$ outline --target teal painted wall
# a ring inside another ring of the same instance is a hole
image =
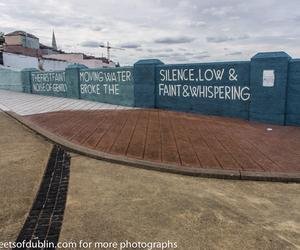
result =
[[[152,59],[148,60],[141,60],[134,64],[134,81],[135,87],[134,92],[135,102],[135,106],[140,107],[148,108],[152,108],[156,107],[156,74],[155,74],[157,65],[158,66],[163,65],[163,63],[159,60],[155,59]]]
[[[15,71],[8,69],[0,68],[0,89],[15,91],[19,92],[23,92],[23,86],[22,75],[20,71]]]
[[[223,63],[180,64],[157,66],[156,69],[156,107],[160,108],[214,115],[237,117],[248,119],[248,113],[250,97],[249,80],[249,72],[250,66],[249,62],[225,62]]]
[[[300,125],[300,59],[293,59],[284,52],[257,53],[250,61],[240,62],[199,63],[193,64],[174,64],[166,65],[158,59],[140,60],[131,67],[127,67],[100,69],[89,69],[82,65],[71,65],[64,71],[42,72],[32,69],[25,69],[20,72],[16,72],[8,70],[0,70],[0,89],[5,89],[37,94],[82,99],[127,106],[132,106],[150,108],[158,108],[213,115],[235,117],[279,125]]]
[[[288,80],[288,71],[290,56],[283,52],[269,52],[267,53],[259,53],[251,59],[250,86],[252,96],[249,113],[250,115],[250,120],[283,125],[285,124],[286,103]],[[264,71],[273,71],[274,75],[274,86],[271,87],[267,86],[263,86],[263,79]]]
[[[33,94],[37,94],[53,96],[62,97],[67,97],[67,92],[72,90],[71,89],[66,83],[66,80],[65,71],[52,71],[50,72],[32,72],[31,75],[31,89]]]
[[[80,97],[80,76],[79,78],[80,70],[82,69],[86,69],[88,68],[84,65],[76,64],[72,65],[71,65],[66,68],[66,83],[68,87],[69,85],[69,90],[67,93],[67,97],[72,98],[79,99]]]
[[[79,80],[80,84],[79,88],[80,92],[80,98],[83,99],[126,106],[134,106],[134,92],[133,67],[120,67],[118,68],[96,69],[81,69],[79,72]]]
[[[295,59],[290,61],[289,67],[288,80],[288,90],[287,99],[286,118],[286,124],[289,125],[296,125],[300,126],[300,59]]]

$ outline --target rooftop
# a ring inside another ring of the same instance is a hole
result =
[[[24,31],[15,31],[10,33],[9,33],[4,36],[18,36],[18,35],[30,37],[36,39],[37,39],[39,38],[31,34]]]

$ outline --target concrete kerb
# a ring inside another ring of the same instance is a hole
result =
[[[281,182],[288,183],[300,183],[300,173],[294,172],[295,173],[273,172],[261,172],[238,170],[227,170],[221,169],[201,168],[185,167],[168,164],[152,162],[144,160],[135,159],[109,154],[84,147],[66,140],[56,135],[45,130],[31,122],[25,119],[21,116],[13,112],[2,110],[8,115],[39,135],[51,142],[59,145],[68,151],[92,158],[133,167],[170,173],[190,176],[223,179],[237,180]]]

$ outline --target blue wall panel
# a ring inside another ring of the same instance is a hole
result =
[[[155,94],[156,93],[155,82],[156,81],[155,76],[156,66],[160,65],[164,65],[163,64],[160,60],[154,59],[150,59],[148,60],[141,60],[135,63],[134,66],[134,77],[135,91],[134,89],[135,106],[137,107],[154,108],[155,106],[156,101]]]
[[[1,68],[0,66],[0,89],[9,90],[19,92],[23,92],[22,74],[22,72],[18,71],[14,71],[9,69]]]
[[[296,60],[291,60],[289,66],[288,88],[287,100],[286,119],[286,124],[289,125],[300,125],[300,59],[294,59]]]
[[[80,98],[83,99],[126,106],[134,106],[134,92],[133,67],[119,67],[121,68],[93,69],[81,69],[79,72],[79,80],[80,84],[79,88],[80,92]]]
[[[32,93],[37,94],[53,96],[62,97],[66,97],[68,96],[67,92],[72,90],[71,87],[66,84],[66,82],[65,71],[53,71],[49,72],[32,72],[31,75],[31,89]]]
[[[169,109],[179,111],[234,117],[282,125],[300,125],[300,59],[291,59],[289,55],[284,52],[257,53],[250,61],[185,64],[176,64],[164,65],[159,59],[139,60],[133,67],[89,69],[82,65],[72,65],[64,71],[41,72],[34,69],[26,69],[18,73],[18,78],[9,78],[0,73],[0,84],[5,85],[5,88],[25,92],[45,95],[84,99],[127,106]]]
[[[285,52],[270,52],[266,53],[259,53],[252,58],[251,61],[250,86],[251,90],[250,119],[251,120],[284,125],[285,123],[286,95],[287,95],[288,75],[288,69],[290,58]],[[274,87],[269,87],[263,86],[263,79],[264,71],[270,71],[270,70],[274,72]]]
[[[249,62],[225,62],[223,63],[211,63],[191,64],[165,65],[156,67],[156,108],[162,108],[206,114],[237,117],[248,119],[248,109],[250,97],[249,82]]]

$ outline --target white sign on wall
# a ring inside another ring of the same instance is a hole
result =
[[[275,77],[275,75],[274,70],[263,70],[263,86],[266,87],[274,87]]]

